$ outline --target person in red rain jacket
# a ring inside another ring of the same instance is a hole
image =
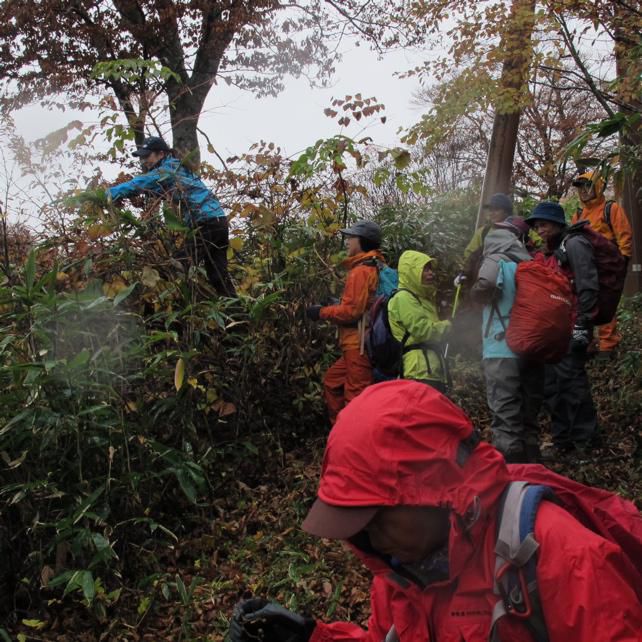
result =
[[[374,221],[359,221],[349,228],[340,231],[346,240],[347,256],[342,265],[348,272],[344,289],[340,302],[336,305],[323,306],[317,305],[308,307],[305,314],[313,321],[325,320],[337,324],[339,328],[339,341],[342,355],[327,371],[324,378],[324,395],[331,423],[334,424],[339,411],[374,381],[372,366],[364,349],[364,335],[366,331],[366,313],[373,301],[378,283],[377,261],[383,262],[384,258],[379,249],[381,242],[381,229]]]
[[[304,522],[303,529],[317,536],[346,540],[372,573],[371,612],[367,631],[350,622],[322,623],[256,597],[238,605],[230,625],[230,642],[249,642],[257,639],[302,642],[487,642],[490,638],[492,613],[499,597],[493,593],[495,554],[500,498],[512,476],[499,451],[479,439],[468,417],[441,393],[418,382],[399,380],[372,385],[342,411],[327,442],[317,499]],[[534,534],[539,545],[536,575],[549,642],[639,642],[642,629],[642,609],[634,588],[634,572],[620,547],[588,530],[559,505],[544,500],[536,514]],[[524,620],[508,615],[497,621],[496,631],[501,642],[534,642]]]

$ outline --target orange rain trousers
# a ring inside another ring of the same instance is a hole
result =
[[[365,388],[374,382],[372,367],[367,356],[357,350],[344,350],[342,355],[327,371],[324,378],[324,395],[331,423],[334,424],[338,414],[343,407],[362,392]]]
[[[617,320],[615,317],[612,321],[597,328],[599,341],[599,352],[608,352],[612,351],[617,347],[621,340],[621,336],[617,329]]]

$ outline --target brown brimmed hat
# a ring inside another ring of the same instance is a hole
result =
[[[364,529],[373,518],[379,509],[379,506],[367,506],[361,507],[357,506],[347,507],[331,505],[318,498],[308,513],[302,525],[303,530],[315,536],[331,539],[348,539]]]

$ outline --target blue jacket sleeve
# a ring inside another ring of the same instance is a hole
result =
[[[143,193],[149,193],[159,195],[172,188],[175,182],[175,178],[174,173],[164,168],[160,167],[135,177],[129,181],[117,185],[106,190],[107,195],[114,200],[120,199]]]

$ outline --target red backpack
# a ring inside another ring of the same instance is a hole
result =
[[[597,313],[593,320],[594,325],[600,325],[608,323],[614,318],[623,291],[626,274],[626,260],[620,252],[616,244],[594,230],[589,226],[588,221],[580,221],[568,229],[556,253],[561,265],[567,265],[566,242],[574,235],[581,234],[590,241],[593,248],[594,258],[598,275],[598,289]]]
[[[538,544],[534,537],[535,519],[542,500],[554,501],[560,505],[584,526],[605,539],[619,546],[625,558],[620,571],[642,601],[642,519],[635,505],[608,491],[584,485],[557,474],[540,465],[508,465],[512,481],[503,495],[498,524],[498,535],[495,550],[495,591],[500,597],[493,611],[490,641],[499,641],[497,622],[503,617],[518,617],[525,623],[537,642],[549,642],[549,637],[538,591],[537,571]]]
[[[507,345],[517,355],[534,361],[553,363],[560,361],[566,353],[572,336],[573,316],[573,296],[568,278],[558,269],[538,261],[523,261],[517,267],[515,279],[516,283],[516,293],[508,325],[504,327]]]

